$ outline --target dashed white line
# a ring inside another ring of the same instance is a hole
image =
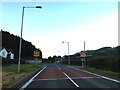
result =
[[[34,76],[24,85],[18,90],[22,90],[26,88],[33,80],[37,75],[43,71],[46,67],[45,67],[41,70]]]
[[[60,70],[61,70],[58,66],[56,67]]]
[[[79,87],[68,75],[64,72],[62,73],[66,76],[67,76],[70,81],[77,87]]]
[[[60,68],[57,69],[62,70]]]

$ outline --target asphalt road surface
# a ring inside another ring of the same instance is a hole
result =
[[[110,88],[108,89],[112,88],[117,89],[119,86],[120,88],[120,82],[116,80],[112,79],[102,76],[95,74],[82,70],[75,68],[71,66],[62,65],[56,64],[48,64],[44,65],[43,69],[39,72],[25,84],[21,87],[21,89],[26,88]]]

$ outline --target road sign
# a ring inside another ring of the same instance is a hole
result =
[[[40,51],[34,51],[33,55],[37,57],[38,56],[40,55]]]
[[[81,51],[80,54],[80,56],[86,56],[86,52],[85,51]]]

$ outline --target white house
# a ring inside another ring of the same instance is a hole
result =
[[[0,56],[4,58],[7,58],[8,53],[6,49],[4,47],[0,52]]]
[[[10,59],[14,59],[14,55],[11,51],[9,54],[10,54]]]

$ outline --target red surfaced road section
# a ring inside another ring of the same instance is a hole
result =
[[[44,70],[33,79],[55,79],[64,78],[68,78],[62,73],[63,72],[56,67],[52,67],[54,68],[47,68]]]
[[[81,77],[79,78],[84,77],[100,77],[92,74],[89,74],[89,73],[78,70],[70,68],[62,68],[62,71],[66,73],[68,76],[69,74],[69,77],[74,78],[78,78]]]
[[[83,78],[88,77],[100,77],[96,75],[95,75],[85,72],[71,68],[67,67],[63,67],[59,69],[57,68],[59,67],[47,67],[47,68],[37,75],[34,79],[34,80],[39,79],[69,79],[62,73],[64,72],[71,78],[82,78],[85,77]]]

